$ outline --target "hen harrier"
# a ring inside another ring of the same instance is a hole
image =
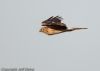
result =
[[[64,18],[57,16],[53,17],[55,16],[53,16],[51,17],[46,20],[42,22],[42,26],[44,26],[40,29],[40,33],[41,32],[45,33],[49,35],[59,34],[60,33],[72,31],[82,29],[88,29],[86,28],[77,28],[67,29],[69,28],[65,25],[67,24],[62,23],[62,19]]]

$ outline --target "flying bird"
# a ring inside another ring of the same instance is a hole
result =
[[[63,18],[58,16],[54,16],[56,17],[52,16],[46,20],[42,21],[42,25],[40,26],[44,26],[40,29],[40,32],[42,32],[49,35],[53,35],[65,32],[68,32],[76,30],[85,29],[89,29],[87,28],[75,28],[67,29],[69,28],[65,25],[67,24],[62,23]]]

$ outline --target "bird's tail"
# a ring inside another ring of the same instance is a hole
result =
[[[65,30],[67,31],[71,31],[78,30],[85,29],[89,29],[87,28],[72,28],[70,29]]]

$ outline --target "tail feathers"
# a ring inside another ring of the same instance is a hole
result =
[[[87,28],[72,28],[70,29],[65,30],[67,31],[71,31],[78,30],[85,29],[89,29]]]

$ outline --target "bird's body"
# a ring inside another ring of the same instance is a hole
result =
[[[58,30],[45,26],[46,27],[42,27],[40,30],[40,32],[42,32],[49,35],[60,34],[58,33],[69,32],[77,30],[86,29],[88,28],[74,28],[62,30]]]
[[[67,25],[61,22],[62,18],[58,16],[55,17],[53,16],[48,19],[42,22],[42,26],[43,26],[40,30],[40,32],[47,33],[45,34],[52,35],[61,33],[66,32],[77,30],[84,29],[88,29],[86,28],[74,28],[68,29],[68,27],[66,26]]]

